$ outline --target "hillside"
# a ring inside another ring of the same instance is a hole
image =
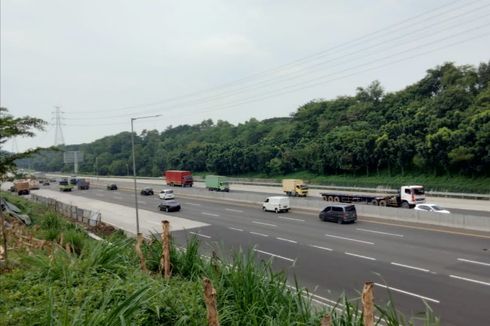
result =
[[[423,79],[397,92],[386,93],[377,81],[364,88],[359,87],[355,96],[341,96],[332,100],[314,100],[302,106],[288,117],[259,121],[253,118],[236,126],[224,121],[205,120],[199,124],[175,126],[163,131],[147,130],[135,138],[138,174],[144,176],[160,176],[163,170],[173,168],[204,172],[209,171],[226,175],[260,174],[267,175],[283,175],[300,172],[305,172],[317,175],[333,175],[340,174],[368,176],[382,172],[390,176],[412,174],[477,177],[489,177],[490,166],[490,63],[482,63],[477,67],[446,63],[429,70]],[[130,132],[124,132],[86,144],[65,146],[65,150],[82,150],[86,159],[80,167],[81,172],[94,173],[101,175],[127,175],[131,168]],[[38,155],[31,163],[32,168],[43,171],[71,170],[71,166],[63,166],[62,152]],[[20,167],[28,167],[28,161],[18,161]]]

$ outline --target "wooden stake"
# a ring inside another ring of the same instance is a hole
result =
[[[142,271],[147,272],[147,270],[144,256],[141,250],[141,246],[144,240],[143,235],[142,233],[138,233],[137,236],[137,241],[135,246],[135,250],[140,259],[140,266]]]
[[[208,326],[219,326],[218,314],[217,310],[216,297],[216,291],[213,287],[211,281],[207,278],[205,278],[203,282],[204,284],[204,291],[205,303],[207,308]]]
[[[330,326],[331,324],[331,316],[328,314],[326,314],[321,320],[320,326]]]
[[[1,228],[3,243],[4,252],[2,256],[6,264],[7,264],[8,254],[7,236],[5,226],[5,218],[2,210],[0,207],[0,218]]]
[[[162,235],[162,253],[161,266],[165,279],[170,279],[171,275],[170,254],[170,240],[169,221],[165,220],[162,223],[163,232]]]
[[[374,283],[372,282],[366,282],[364,285],[362,293],[363,316],[363,325],[366,326],[373,326],[374,324],[374,302],[373,287]]]

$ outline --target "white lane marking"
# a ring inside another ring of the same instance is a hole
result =
[[[277,241],[278,240],[284,241],[292,243],[297,243],[297,241],[292,240],[279,237],[276,237]]]
[[[250,234],[261,236],[266,237],[270,236],[269,235],[261,233],[255,232],[250,232]]]
[[[376,259],[372,257],[365,256],[352,253],[348,252],[345,252],[346,255],[348,255],[356,257],[375,261]]]
[[[186,202],[183,204],[194,206],[201,206],[201,204]]]
[[[489,282],[485,282],[477,280],[467,278],[454,275],[448,275],[452,278],[458,279],[466,281],[471,282],[488,286],[490,286],[490,284]]]
[[[403,267],[415,270],[426,272],[430,272],[430,270],[428,269],[421,268],[408,265],[398,263],[394,262],[391,262],[391,264],[396,266]]]
[[[332,251],[334,250],[326,247],[324,247],[314,245],[309,245],[312,247],[328,251]]]
[[[201,212],[202,215],[215,217],[219,217],[221,215],[211,213]]]
[[[281,219],[290,220],[294,221],[305,222],[305,220],[301,219],[286,217],[278,216],[277,218]]]
[[[139,201],[140,204],[147,204],[147,202],[145,201]]]
[[[404,237],[404,235],[400,234],[391,233],[379,231],[367,229],[360,228],[356,228],[356,230],[367,232],[379,234],[388,235],[399,237]]]
[[[95,195],[100,197],[104,197],[106,195],[102,193],[96,193]]]
[[[486,266],[490,266],[490,263],[487,263],[476,261],[460,258],[457,258],[458,261],[470,263]]]
[[[273,227],[277,227],[277,225],[267,223],[255,221],[252,221],[252,223],[257,224],[269,226]]]
[[[294,262],[294,259],[289,258],[278,255],[264,251],[256,249],[254,249],[254,251],[264,254],[269,255],[273,257],[275,257],[285,260],[289,261]]]
[[[343,237],[327,234],[325,234],[325,236],[340,239],[347,240],[356,242],[363,243],[371,245],[374,245],[374,243],[372,242],[360,240],[349,238]]]
[[[114,196],[113,198],[117,200],[122,200],[122,197],[118,196]]]
[[[229,228],[229,229],[238,231],[243,232],[243,229],[236,228],[230,227]]]
[[[192,234],[202,237],[210,239],[212,237],[210,236],[209,236],[202,234],[194,232],[189,232]]]
[[[395,288],[387,286],[382,284],[377,283],[373,283],[377,286],[388,289],[392,291],[393,291],[405,294],[423,299],[429,301],[436,303],[440,303],[440,301],[438,300],[427,297],[410,292]]]
[[[225,208],[226,211],[235,212],[239,213],[243,213],[243,211],[241,210],[233,209]]]

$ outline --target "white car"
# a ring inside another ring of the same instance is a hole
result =
[[[422,211],[433,212],[437,213],[450,214],[450,211],[447,210],[442,208],[436,204],[417,204],[414,209],[417,210]]]
[[[174,191],[171,189],[164,189],[160,191],[159,196],[160,199],[165,199],[163,200],[170,199],[174,199],[175,197]]]

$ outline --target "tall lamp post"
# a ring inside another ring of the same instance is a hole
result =
[[[137,192],[136,171],[135,158],[134,141],[133,122],[136,120],[149,118],[158,117],[162,115],[153,115],[151,116],[146,116],[131,118],[131,134],[132,152],[133,170],[134,192],[135,200],[136,220],[136,224],[137,236],[140,232],[139,227],[139,223],[138,202]]]

